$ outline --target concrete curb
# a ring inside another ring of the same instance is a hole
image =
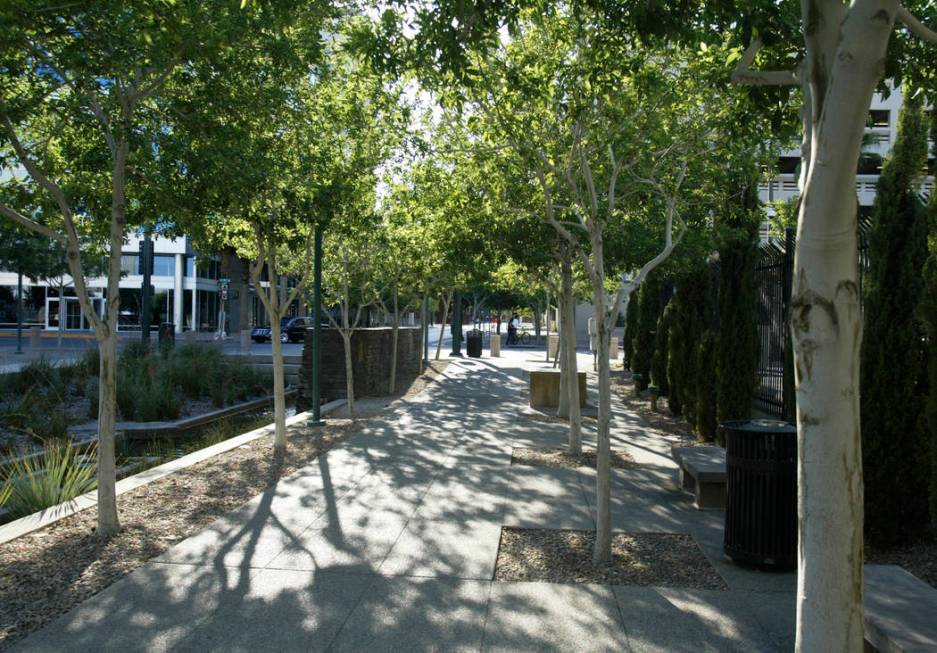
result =
[[[120,480],[116,485],[116,495],[120,495],[153,482],[198,463],[273,433],[273,425],[271,424],[232,438]],[[68,501],[0,526],[0,545],[42,528],[87,508],[95,506],[97,502],[97,492],[93,491]],[[322,405],[320,413],[324,415],[345,405],[346,399],[339,399]],[[310,420],[311,412],[302,412],[286,420],[287,426]]]

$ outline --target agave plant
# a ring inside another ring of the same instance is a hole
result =
[[[0,504],[4,505],[13,518],[23,517],[67,501],[96,488],[96,476],[95,471],[96,447],[93,443],[85,447],[73,447],[66,441],[57,440],[44,442],[44,452],[41,456],[27,457],[10,461],[0,474]]]

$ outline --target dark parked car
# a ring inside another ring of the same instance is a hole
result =
[[[307,317],[293,317],[291,318],[282,318],[280,327],[281,331],[280,339],[282,343],[293,342],[302,342],[304,338],[306,328],[312,327],[312,320]],[[251,333],[251,338],[258,343],[271,340],[271,331],[270,327],[255,327]]]

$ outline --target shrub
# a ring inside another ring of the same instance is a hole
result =
[[[637,374],[641,374],[643,380],[640,384],[639,391],[646,388],[650,377],[657,323],[660,316],[660,296],[661,290],[659,276],[652,274],[644,282],[638,290],[636,307],[637,311],[636,321],[636,328],[633,340],[633,349],[631,369]]]
[[[713,331],[707,329],[700,338],[696,353],[695,378],[695,392],[696,406],[694,411],[697,434],[704,441],[714,441],[717,437],[718,426],[717,417],[717,389],[714,371],[716,361],[717,339]]]
[[[926,402],[927,371],[924,334],[915,309],[925,289],[923,281],[927,250],[927,214],[917,195],[917,181],[927,156],[927,124],[920,97],[909,96],[899,116],[899,129],[893,152],[883,167],[872,212],[872,228],[869,238],[869,272],[862,281],[865,295],[860,377],[863,472],[865,488],[865,533],[873,545],[890,546],[911,539],[925,528],[928,512],[927,424],[918,407]]]
[[[668,303],[662,312],[657,325],[654,346],[654,353],[651,365],[651,381],[656,385],[661,396],[667,396],[669,391],[667,368],[668,360],[668,348],[670,333],[670,324],[672,320],[673,312],[672,304]]]
[[[6,467],[0,480],[8,495],[4,503],[13,518],[23,517],[67,501],[96,488],[95,465],[87,461],[95,457],[96,449],[93,444],[83,448],[74,448],[64,441],[46,441],[45,452],[40,456],[12,460]]]

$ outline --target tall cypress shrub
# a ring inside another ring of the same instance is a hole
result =
[[[668,364],[669,404],[674,414],[682,415],[691,424],[695,424],[695,415],[697,407],[697,390],[696,371],[698,360],[697,351],[702,335],[706,328],[706,308],[707,298],[710,292],[710,273],[707,265],[702,265],[676,284],[676,292],[672,300],[673,313],[668,344]]]
[[[927,208],[928,254],[924,269],[923,282],[924,286],[919,311],[919,315],[927,333],[927,376],[928,384],[925,413],[927,428],[925,432],[928,437],[925,448],[929,450],[929,472],[930,520],[932,525],[937,525],[937,191],[932,191]],[[932,140],[937,139],[937,108],[932,112],[931,135]],[[936,145],[933,155],[937,156]]]
[[[870,267],[864,279],[864,333],[861,355],[861,403],[866,535],[873,544],[887,546],[902,542],[920,531],[928,516],[927,422],[920,407],[925,399],[926,377],[924,334],[915,314],[924,289],[923,274],[927,252],[926,212],[914,189],[927,155],[927,123],[920,100],[906,96],[893,153],[886,162],[878,183],[869,242]]]
[[[638,297],[635,292],[630,299],[623,336],[623,362],[625,369],[633,370],[634,339],[637,326],[637,311]]]
[[[708,329],[701,334],[696,351],[696,364],[694,368],[696,391],[695,427],[700,440],[710,442],[716,439],[718,430],[717,409],[717,397],[718,393],[714,370],[717,362],[718,339],[714,331]]]
[[[673,305],[670,301],[662,311],[657,324],[651,370],[651,380],[659,389],[660,395],[668,395],[669,389],[667,366],[668,366],[668,348],[673,311]]]
[[[633,343],[632,371],[636,374],[641,374],[643,379],[639,386],[642,390],[647,387],[649,380],[653,355],[657,324],[660,314],[660,296],[661,292],[659,276],[651,274],[638,289],[637,316],[636,326]]]
[[[758,348],[756,318],[757,312],[757,290],[755,275],[758,253],[758,228],[762,217],[757,196],[757,170],[752,170],[740,180],[738,191],[727,203],[722,223],[723,231],[719,253],[720,258],[718,303],[719,333],[715,354],[715,379],[717,387],[717,422],[750,417],[753,395],[755,391]]]

